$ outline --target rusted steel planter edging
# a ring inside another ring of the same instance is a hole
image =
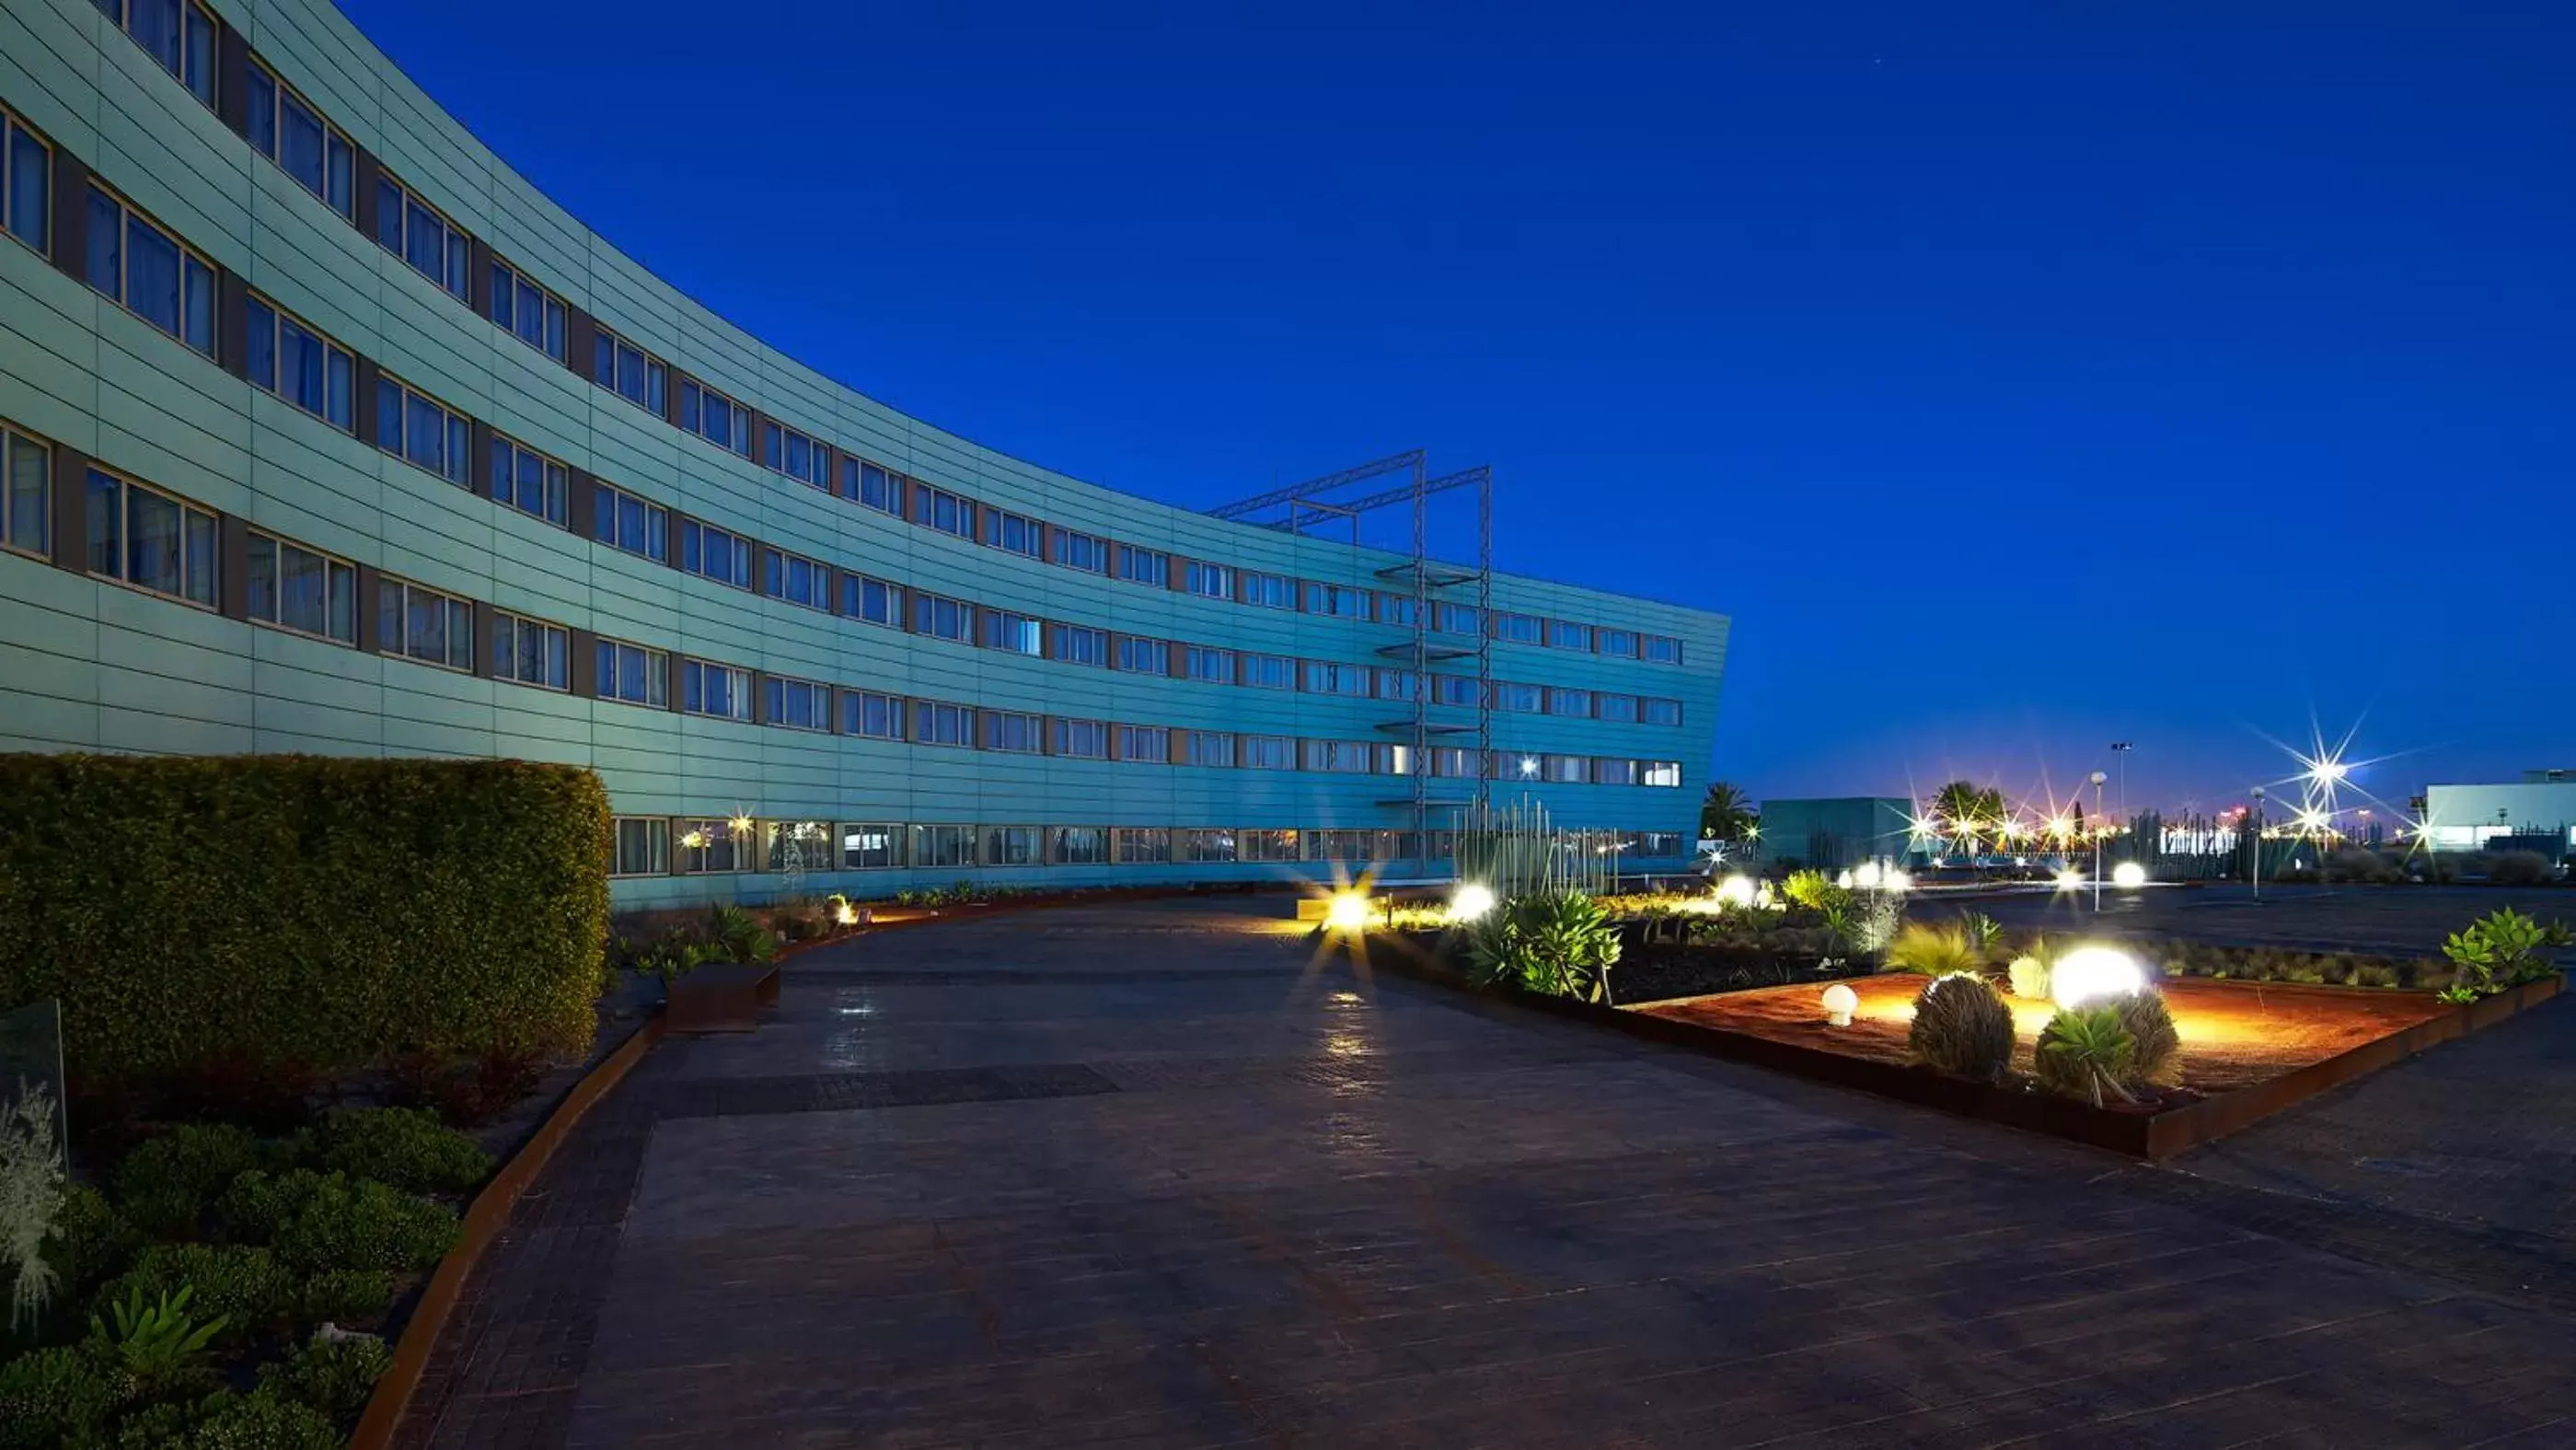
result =
[[[350,1443],[353,1450],[381,1450],[390,1446],[438,1340],[454,1310],[465,1281],[522,1196],[581,1118],[625,1076],[663,1034],[663,1019],[656,1014],[577,1083],[540,1128],[478,1193],[463,1217],[459,1241],[440,1262],[396,1344],[387,1372],[378,1380]]]
[[[1393,955],[1369,960],[1370,968],[1449,986],[1495,1002],[1611,1028],[1627,1035],[1966,1116],[2055,1136],[2148,1160],[2167,1157],[2239,1130],[2288,1106],[2449,1040],[2483,1029],[2560,994],[2562,977],[2532,982],[2274,1079],[2158,1114],[2114,1112],[2044,1093],[1981,1084],[1909,1067],[1854,1058],[1628,1009],[1522,993],[1488,993],[1445,964]]]

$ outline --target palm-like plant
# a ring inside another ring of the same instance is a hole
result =
[[[1707,788],[1700,812],[1700,828],[1702,835],[1722,841],[1742,840],[1758,820],[1752,801],[1739,787],[1727,782],[1712,781]]]
[[[165,1290],[154,1303],[146,1303],[140,1286],[130,1289],[126,1298],[109,1304],[115,1329],[94,1314],[91,1321],[91,1341],[114,1356],[137,1380],[146,1384],[170,1384],[198,1367],[210,1342],[229,1320],[223,1315],[199,1323],[188,1310],[194,1286],[183,1284],[174,1293]]]
[[[2130,1072],[2134,1042],[2115,1005],[2063,1010],[2050,1021],[2038,1038],[2036,1067],[2043,1083],[2086,1099],[2096,1108],[2102,1107],[2104,1087],[2123,1102],[2137,1101],[2124,1084]]]
[[[1973,852],[1977,840],[1989,832],[1999,830],[2005,817],[2005,803],[2001,791],[1993,787],[1980,787],[1966,780],[1954,780],[1940,788],[1926,804],[1927,813],[1951,830],[1953,839],[1964,850]]]

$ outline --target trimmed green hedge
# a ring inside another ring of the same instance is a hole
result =
[[[75,755],[0,755],[0,1006],[61,997],[67,1066],[77,1075],[122,1079],[240,1060],[344,1071],[397,1051],[574,1053],[589,1043],[607,919],[608,802],[598,778],[586,769],[512,761],[369,760],[292,756],[153,758]]]

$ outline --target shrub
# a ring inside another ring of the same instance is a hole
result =
[[[366,1108],[332,1112],[309,1140],[310,1161],[321,1170],[380,1181],[414,1193],[454,1193],[473,1188],[491,1174],[492,1157],[470,1138],[441,1124],[434,1113],[414,1108]]]
[[[275,1398],[308,1405],[341,1425],[353,1422],[366,1405],[374,1384],[390,1365],[390,1355],[383,1340],[373,1335],[315,1335],[282,1359],[259,1368],[259,1390]]]
[[[2567,945],[2569,931],[2555,922],[2545,926],[2528,916],[2508,908],[2489,913],[2447,939],[2443,951],[2455,968],[2454,988],[2466,999],[2546,977],[2557,970],[2543,953],[2550,948]]]
[[[164,1237],[183,1237],[193,1232],[198,1214],[240,1173],[273,1164],[273,1156],[249,1130],[233,1124],[182,1124],[134,1149],[117,1169],[114,1182],[123,1214],[143,1233]]]
[[[241,1237],[266,1242],[286,1264],[308,1270],[341,1269],[407,1271],[431,1268],[453,1243],[458,1218],[452,1210],[382,1183],[350,1179],[342,1174],[298,1170],[277,1176],[257,1171],[245,1174],[224,1195],[217,1210]]]
[[[60,1446],[92,1444],[118,1410],[139,1389],[133,1377],[111,1356],[88,1344],[42,1348],[0,1363],[0,1450],[54,1450]]]
[[[2377,988],[2393,988],[2400,985],[2399,972],[2391,966],[2365,963],[2354,967],[2352,985]]]
[[[0,1002],[61,998],[65,1059],[100,1077],[146,1076],[230,1057],[347,1069],[409,1045],[475,1050],[502,1045],[570,1053],[588,1046],[607,908],[608,805],[603,787],[589,770],[511,760],[342,759],[270,755],[210,758],[0,754]]]
[[[1467,940],[1470,958],[1488,985],[1511,984],[1533,992],[1599,1002],[1608,1001],[1608,973],[1621,957],[1622,943],[1617,929],[1597,902],[1578,892],[1522,895],[1485,914]]]
[[[718,903],[711,908],[706,929],[707,938],[722,960],[738,963],[767,962],[775,956],[779,943],[777,937],[761,925],[758,919],[742,907],[728,903]]]
[[[2125,1085],[2131,1076],[2134,1045],[2115,1006],[2106,1003],[2061,1011],[2042,1029],[2034,1056],[2035,1074],[2044,1087],[2103,1106],[2104,1088],[2123,1101],[2134,1100]]]
[[[2014,1029],[2010,1009],[1996,989],[1979,974],[1959,973],[1933,978],[1917,996],[1907,1046],[1917,1061],[1944,1072],[1985,1082],[1999,1081],[2009,1067],[2014,1045]]]
[[[307,1320],[345,1324],[376,1319],[389,1311],[394,1295],[393,1274],[384,1270],[327,1269],[313,1273],[306,1281],[301,1295],[301,1316]]]
[[[212,1380],[204,1365],[208,1348],[228,1324],[221,1315],[205,1319],[192,1309],[192,1287],[185,1285],[148,1300],[138,1288],[108,1306],[108,1316],[92,1316],[89,1344],[96,1352],[114,1358],[146,1394],[158,1394]]]
[[[2108,1001],[2131,1043],[2125,1086],[2149,1085],[2170,1086],[2177,1080],[2179,1071],[2179,1037],[2167,1003],[2160,993],[2144,989]]]
[[[1938,926],[1911,922],[1895,933],[1884,954],[1887,967],[1933,977],[1982,971],[1987,963],[1966,930],[1958,926]]]
[[[1783,882],[1782,893],[1792,902],[1807,909],[1823,911],[1829,903],[1848,903],[1850,892],[1836,885],[1823,871],[1807,869],[1792,872]]]
[[[106,1309],[127,1301],[149,1301],[189,1291],[194,1314],[211,1317],[223,1327],[216,1342],[237,1343],[295,1312],[301,1296],[298,1284],[266,1248],[200,1243],[160,1243],[142,1249],[129,1269],[101,1289],[98,1302]]]
[[[153,1405],[126,1419],[114,1444],[117,1450],[169,1450],[180,1445],[192,1450],[338,1450],[344,1439],[328,1417],[313,1407],[263,1391],[244,1396],[220,1389],[198,1400]]]
[[[2035,954],[2024,954],[2013,959],[2008,968],[2011,995],[2024,1000],[2045,1001],[2051,996],[2052,973],[2048,963]]]
[[[2329,854],[2320,866],[2321,879],[2330,883],[2389,884],[2404,880],[2404,872],[2380,852],[2362,848],[2345,848]]]
[[[2550,882],[2554,875],[2550,862],[2541,854],[2528,851],[2501,851],[2487,854],[2484,860],[2486,878],[2491,884],[2513,886],[2534,886]]]
[[[55,1270],[55,1291],[62,1296],[74,1296],[124,1266],[143,1237],[97,1190],[82,1184],[68,1185],[43,1251]]]

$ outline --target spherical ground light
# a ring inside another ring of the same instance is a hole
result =
[[[2144,886],[2149,878],[2146,869],[2141,863],[2133,861],[2119,863],[2113,870],[2111,884],[2118,888],[2132,889]]]
[[[1835,983],[1824,990],[1821,1001],[1831,1026],[1849,1026],[1858,1004],[1857,994],[1847,984]]]
[[[1372,908],[1368,897],[1357,892],[1343,891],[1334,893],[1330,899],[1325,918],[1325,925],[1333,931],[1349,933],[1361,931],[1367,926]]]
[[[1713,894],[1719,900],[1733,907],[1748,907],[1754,904],[1757,888],[1749,878],[1741,874],[1730,874],[1716,884]]]
[[[1470,882],[1461,884],[1454,893],[1447,913],[1450,920],[1457,922],[1473,921],[1481,918],[1495,908],[1497,900],[1492,890],[1481,883]]]
[[[2113,947],[2094,945],[2077,948],[2056,959],[2050,974],[2050,991],[2060,1009],[2069,1009],[2146,989],[2146,971],[2136,957]]]

